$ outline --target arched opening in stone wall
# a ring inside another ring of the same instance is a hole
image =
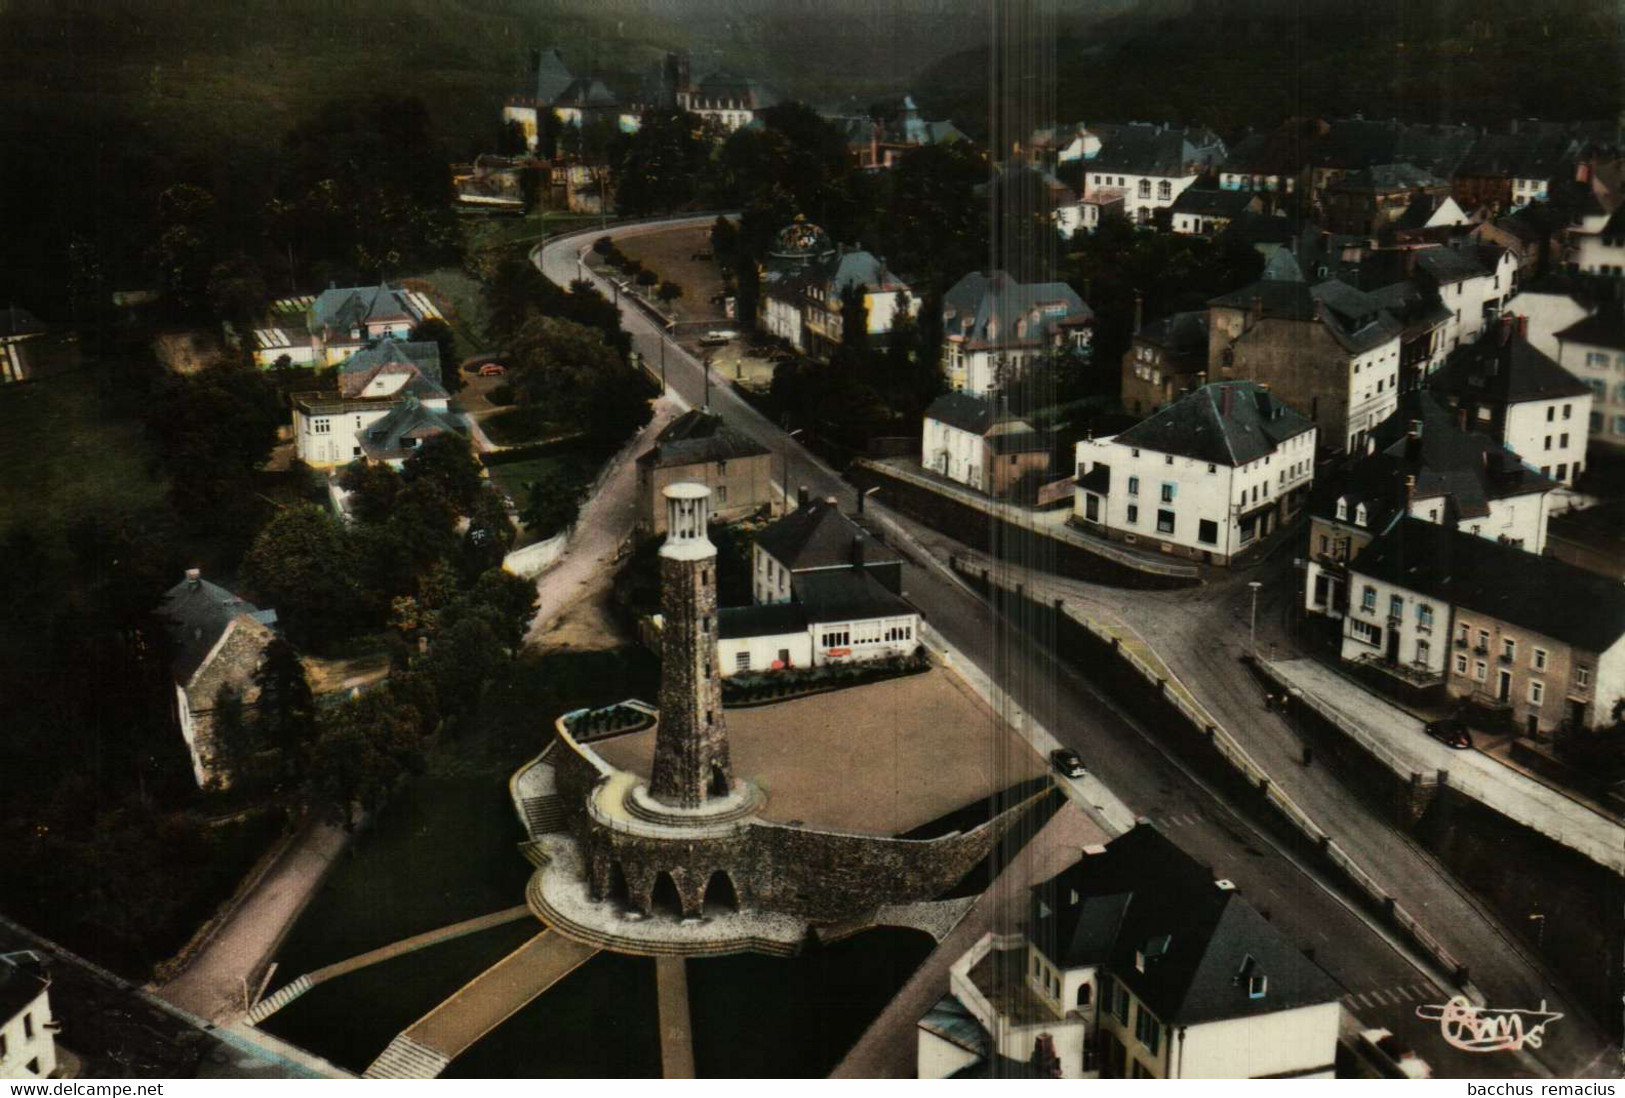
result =
[[[649,911],[651,915],[668,915],[679,920],[682,916],[682,906],[680,896],[673,878],[669,872],[663,871],[656,876],[651,894]]]
[[[737,912],[740,906],[737,892],[729,874],[722,870],[717,870],[709,877],[704,895],[704,906],[706,915]]]
[[[726,796],[730,790],[728,778],[720,765],[713,763],[711,769],[709,795],[719,797]]]
[[[633,906],[628,882],[622,865],[618,861],[611,864],[609,876],[607,899],[623,908],[629,908]]]

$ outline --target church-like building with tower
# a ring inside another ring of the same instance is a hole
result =
[[[741,776],[733,766],[717,661],[717,552],[708,535],[709,488],[684,482],[666,488],[667,533],[659,554],[664,622],[659,712],[633,702],[614,708],[656,719],[651,757],[626,746],[637,737],[604,738],[602,712],[580,711],[559,717],[546,750],[512,778],[512,792],[531,833],[521,850],[536,867],[526,898],[535,915],[561,934],[603,948],[639,955],[712,955],[749,950],[785,954],[798,950],[812,929],[839,927],[843,933],[887,921],[886,911],[936,900],[979,864],[1041,794],[1022,800],[975,826],[920,839],[865,832],[852,820],[776,819],[771,794],[775,774]],[[609,762],[610,743],[622,766]]]

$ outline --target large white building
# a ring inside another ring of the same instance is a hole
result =
[[[1053,439],[1049,433],[1036,431],[1024,420],[1010,412],[1002,402],[962,393],[943,393],[924,412],[921,463],[925,469],[998,498],[1010,495],[1019,485],[1030,484],[1048,472]]]
[[[1560,484],[1572,485],[1585,466],[1590,415],[1593,402],[1592,389],[1529,343],[1522,334],[1522,321],[1509,316],[1473,344],[1454,355],[1432,378],[1429,385],[1447,407],[1462,411],[1468,428],[1486,433]]]
[[[417,409],[412,422],[417,429],[426,427],[422,421],[429,412],[435,429],[451,429],[448,413],[449,396],[442,386],[438,345],[432,342],[402,342],[390,337],[356,352],[337,368],[337,391],[300,392],[292,395],[294,440],[298,459],[317,467],[342,466],[369,454],[369,432],[394,411],[409,405]],[[389,459],[398,460],[400,454],[392,452]]]
[[[1102,847],[1086,847],[1081,861],[1033,889],[1022,932],[986,935],[950,968],[948,993],[917,1025],[917,1070],[919,1078],[1135,1078],[1174,1079],[1333,1078],[1338,1041],[1342,988],[1238,894],[1146,822]]]
[[[1617,448],[1625,446],[1625,317],[1618,308],[1610,306],[1557,332],[1555,338],[1558,344],[1557,362],[1569,373],[1585,384],[1593,394],[1586,428],[1592,441]]]
[[[559,49],[548,49],[533,52],[530,78],[521,94],[509,98],[503,107],[502,118],[505,123],[518,122],[529,151],[537,151],[545,117],[550,112],[563,124],[578,127],[599,119],[611,120],[623,132],[634,132],[640,124],[641,108],[638,104],[624,104],[600,79],[588,77],[576,78],[568,68]]]
[[[1226,155],[1223,143],[1209,131],[1177,129],[1163,125],[1130,124],[1118,128],[1106,138],[1100,151],[1084,164],[1084,198],[1102,194],[1121,194],[1126,215],[1135,224],[1151,224],[1155,210],[1168,207],[1206,171],[1220,164]]]
[[[967,273],[943,296],[943,370],[951,389],[983,397],[1010,384],[1034,361],[1059,353],[1088,354],[1092,347],[1094,313],[1065,282],[1019,283],[1003,271]]]
[[[1453,314],[1445,324],[1443,336],[1446,350],[1452,351],[1476,341],[1487,326],[1499,317],[1503,304],[1514,292],[1518,268],[1516,257],[1508,250],[1488,243],[1423,249],[1415,255],[1415,272],[1437,290],[1440,302]]]
[[[1115,437],[1077,443],[1073,522],[1113,540],[1224,565],[1254,547],[1305,505],[1315,471],[1316,427],[1256,382],[1236,381],[1203,385]]]
[[[49,998],[50,980],[40,956],[30,951],[0,954],[0,1080],[35,1080],[53,1077],[57,1071],[55,1036],[57,1023],[52,1014]]]
[[[1567,234],[1566,262],[1570,268],[1584,274],[1610,278],[1625,278],[1625,205],[1610,213],[1593,198],[1586,209],[1577,215]]]
[[[1559,274],[1524,283],[1503,306],[1504,315],[1518,316],[1522,321],[1524,334],[1530,344],[1542,353],[1563,365],[1558,334],[1596,312],[1596,304],[1589,293],[1571,276]]]

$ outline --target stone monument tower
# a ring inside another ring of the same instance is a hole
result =
[[[690,810],[707,806],[708,800],[727,798],[734,788],[722,703],[719,669],[715,666],[717,646],[716,549],[707,535],[709,488],[695,483],[677,483],[664,489],[668,512],[667,537],[659,552],[664,623],[662,649],[663,661],[656,746],[649,792],[661,805]]]

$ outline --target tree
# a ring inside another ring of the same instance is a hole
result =
[[[636,276],[636,283],[645,290],[646,296],[650,288],[654,286],[660,281],[658,274],[652,270],[645,268],[639,271]]]
[[[386,521],[392,512],[402,485],[401,477],[389,464],[379,461],[372,461],[363,457],[345,467],[339,475],[339,485],[351,495],[347,503],[351,514],[360,522],[368,524],[380,524]]]
[[[432,482],[440,489],[459,515],[471,514],[476,499],[484,484],[482,464],[474,457],[467,438],[450,432],[432,436],[416,449],[406,461],[401,472],[402,480],[408,485],[421,480]]]
[[[674,302],[683,296],[684,290],[680,285],[668,280],[660,283],[656,295],[661,302],[669,307]]]
[[[571,321],[541,316],[526,323],[511,344],[510,382],[522,403],[557,408],[560,418],[578,423],[601,442],[618,442],[650,421],[652,392],[646,380],[605,341],[602,332]]]
[[[351,832],[358,822],[357,812],[375,812],[406,775],[421,772],[424,762],[422,743],[422,716],[416,708],[396,698],[387,686],[322,710],[317,736],[312,748],[309,775],[303,792],[308,807]]]
[[[314,696],[297,649],[279,635],[267,645],[262,662],[255,671],[253,681],[259,692],[253,719],[259,727],[259,740],[273,752],[278,776],[283,783],[291,786],[301,780],[308,767],[308,757],[317,731],[317,714]]]
[[[477,609],[487,614],[499,640],[511,655],[517,654],[538,608],[538,592],[535,582],[500,568],[493,568],[480,575],[466,596],[446,615],[452,622],[464,614]]]
[[[218,520],[222,511],[240,510],[252,492],[252,477],[274,449],[282,413],[276,393],[259,372],[240,366],[213,366],[190,376],[165,376],[153,388],[145,409],[147,433],[170,480],[172,500],[184,515]]]
[[[527,503],[520,517],[528,529],[540,539],[550,538],[572,526],[578,516],[583,493],[579,486],[570,483],[555,474],[541,476],[527,485]]]
[[[214,254],[215,203],[212,194],[205,189],[188,184],[178,184],[165,189],[159,197],[153,228],[153,243],[148,253],[157,284],[173,303],[183,310],[191,310],[205,303],[207,284]]]
[[[423,320],[417,325],[412,334],[413,340],[434,343],[438,346],[440,369],[441,386],[449,393],[454,395],[463,388],[463,379],[456,351],[455,336],[449,324],[444,320],[437,317]]]
[[[499,568],[516,540],[517,530],[502,499],[494,489],[487,488],[478,495],[462,540],[461,568],[464,575],[473,579],[491,568]]]
[[[499,130],[497,150],[501,156],[523,156],[528,150],[528,144],[523,126],[518,119],[507,119]]]
[[[277,610],[283,630],[296,639],[331,640],[346,636],[355,627],[362,602],[355,580],[357,572],[355,548],[342,524],[325,509],[313,505],[301,505],[280,510],[256,537],[243,561],[242,574],[263,605]]]
[[[243,253],[238,252],[212,267],[208,274],[207,293],[209,304],[217,316],[238,326],[245,336],[255,314],[262,306],[269,294],[265,279],[258,265]]]
[[[696,196],[696,183],[707,161],[708,151],[697,116],[680,111],[647,111],[642,117],[638,130],[615,143],[613,158],[617,183],[616,201],[619,211],[632,217],[671,211],[691,204]]]
[[[592,246],[593,252],[601,258],[607,258],[616,248],[613,239],[606,234],[595,239]]]

